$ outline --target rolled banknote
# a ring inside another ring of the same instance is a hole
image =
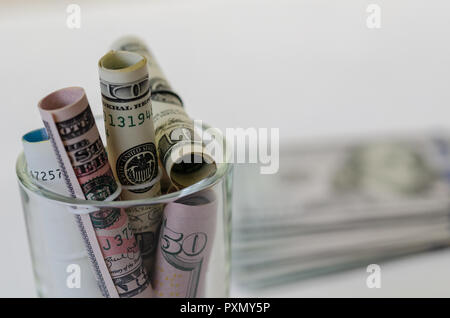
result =
[[[162,226],[160,232],[160,238],[152,280],[155,292],[154,297],[171,298],[192,298],[205,297],[206,277],[216,230],[217,211],[218,205],[214,192],[210,189],[168,204],[164,210]]]
[[[93,200],[113,200],[120,190],[115,180],[108,161],[107,155],[102,142],[84,90],[79,87],[69,87],[54,92],[42,99],[39,103],[39,109],[65,182],[71,196],[77,198]],[[109,208],[83,214],[77,214],[76,218],[102,294],[106,297],[152,297],[152,291],[147,273],[143,265],[141,255],[134,236],[130,228],[127,215],[123,209],[115,208]]]
[[[153,119],[155,126],[156,143],[160,160],[170,179],[175,185],[179,189],[193,184],[215,173],[216,169],[216,165],[213,157],[205,151],[205,147],[201,140],[200,136],[195,132],[193,120],[189,118],[183,107],[180,97],[176,94],[173,91],[153,56],[142,41],[134,37],[124,37],[115,42],[112,46],[113,49],[135,52],[145,56],[148,62],[150,78],[150,84],[152,92],[151,98],[153,111]]]
[[[121,183],[123,190],[120,198],[124,200],[144,199],[159,196],[161,192],[159,180],[161,175],[159,170],[150,97],[150,88],[147,63],[145,57],[133,52],[119,51],[110,51],[99,60],[99,71],[109,160],[116,179]],[[126,209],[130,221],[130,225],[138,242],[146,268],[150,272],[153,264],[158,230],[161,222],[162,210],[162,205],[151,205],[149,206],[132,207]]]
[[[35,252],[33,256],[33,267],[37,280],[41,282],[41,295],[47,297],[62,297],[66,298],[91,297],[102,297],[92,271],[83,241],[80,235],[75,218],[71,213],[62,211],[60,206],[51,201],[40,196],[28,196],[28,205],[33,206],[33,213],[28,215],[27,222],[29,226],[30,244]],[[58,194],[68,196],[69,192],[65,185],[63,177],[45,129],[41,128],[31,131],[23,136],[22,140],[25,157],[29,174],[32,178],[33,182],[46,189]],[[79,288],[68,288],[67,283],[68,274],[67,270],[74,265],[79,266],[81,275]],[[33,231],[39,232],[34,235]]]
[[[22,139],[23,148],[29,174],[32,178],[33,182],[46,189],[62,195],[68,195],[69,193],[65,185],[61,170],[59,167],[46,131],[44,127],[39,129],[36,129],[25,134]]]

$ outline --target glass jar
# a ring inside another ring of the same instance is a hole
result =
[[[97,201],[76,199],[63,196],[48,190],[35,183],[30,176],[23,152],[17,159],[16,170],[25,218],[37,292],[39,297],[102,297],[74,216],[78,211],[92,211],[115,208],[135,208],[154,205],[165,205],[164,216],[169,205],[174,218],[182,216],[177,223],[186,223],[205,224],[207,236],[195,236],[195,244],[204,244],[208,241],[208,251],[198,263],[193,252],[185,254],[182,262],[195,265],[196,269],[180,266],[177,271],[169,271],[160,275],[156,272],[163,269],[156,266],[150,277],[156,296],[161,297],[228,297],[230,276],[230,242],[232,178],[232,164],[218,162],[215,174],[195,184],[178,191],[147,199],[127,201]],[[177,236],[181,231],[168,228],[170,222],[163,219],[156,247],[163,255],[171,236],[164,233],[166,229]],[[180,295],[176,290],[177,272],[190,276],[189,281],[198,280],[186,295]],[[176,242],[182,251],[185,245],[192,244],[193,233],[183,233],[171,243]],[[196,201],[205,196],[211,198],[214,203],[207,209],[198,208]],[[166,288],[167,293],[159,292],[157,296],[155,287],[164,284],[174,286],[172,291]],[[211,127],[203,126],[202,131],[211,131]],[[221,133],[216,131],[215,136]],[[99,127],[101,122],[97,120]]]

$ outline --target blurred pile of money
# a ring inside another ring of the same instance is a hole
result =
[[[246,286],[261,287],[303,279],[405,255],[442,248],[450,246],[450,199],[450,138],[434,136],[396,137],[309,144],[287,144],[281,146],[279,172],[273,175],[261,175],[258,165],[237,165],[235,176],[236,193],[245,193],[245,196],[235,196],[235,203],[233,243],[233,272],[239,283]]]

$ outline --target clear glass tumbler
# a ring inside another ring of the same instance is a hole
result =
[[[228,297],[230,276],[230,243],[231,223],[232,165],[228,163],[217,163],[217,170],[214,175],[184,189],[149,199],[126,201],[96,201],[75,199],[59,195],[35,184],[30,176],[23,152],[17,159],[16,170],[25,218],[37,292],[39,297],[102,297],[99,289],[73,213],[85,209],[92,211],[108,208],[129,208],[153,205],[184,204],[195,212],[196,200],[206,195],[215,199],[214,208],[206,213],[213,215],[209,226],[213,229],[208,238],[210,248],[206,263],[199,261],[204,272],[199,287],[197,283],[185,297]],[[190,275],[190,280],[195,279],[198,262],[194,254],[187,251],[181,264],[197,264],[188,269],[184,266],[185,275]],[[162,276],[159,281],[151,277],[152,284],[172,284],[172,276]],[[162,224],[156,249],[164,249],[164,224]],[[206,238],[195,236],[195,244],[206,244]],[[184,232],[184,241],[192,246],[192,236]],[[176,290],[166,295],[160,293],[159,297],[178,297]],[[183,250],[183,239],[177,238],[176,240]],[[202,131],[211,130],[211,128],[204,126]],[[75,280],[73,275],[79,275]],[[174,289],[177,284],[173,281]]]

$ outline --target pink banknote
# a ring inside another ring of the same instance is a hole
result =
[[[118,194],[118,187],[110,167],[109,162],[84,90],[79,87],[69,87],[54,92],[43,99],[39,104],[40,113],[52,144],[65,180],[66,185],[72,197],[93,200],[109,200]],[[105,297],[151,297],[152,293],[149,278],[143,265],[140,251],[130,227],[127,216],[123,209],[112,208],[99,210],[88,214],[75,215],[102,292]]]
[[[155,297],[169,298],[174,297],[187,298],[204,297],[205,293],[206,277],[216,229],[218,203],[213,190],[207,190],[167,205],[164,210],[163,219],[157,251],[155,267],[152,277]]]

